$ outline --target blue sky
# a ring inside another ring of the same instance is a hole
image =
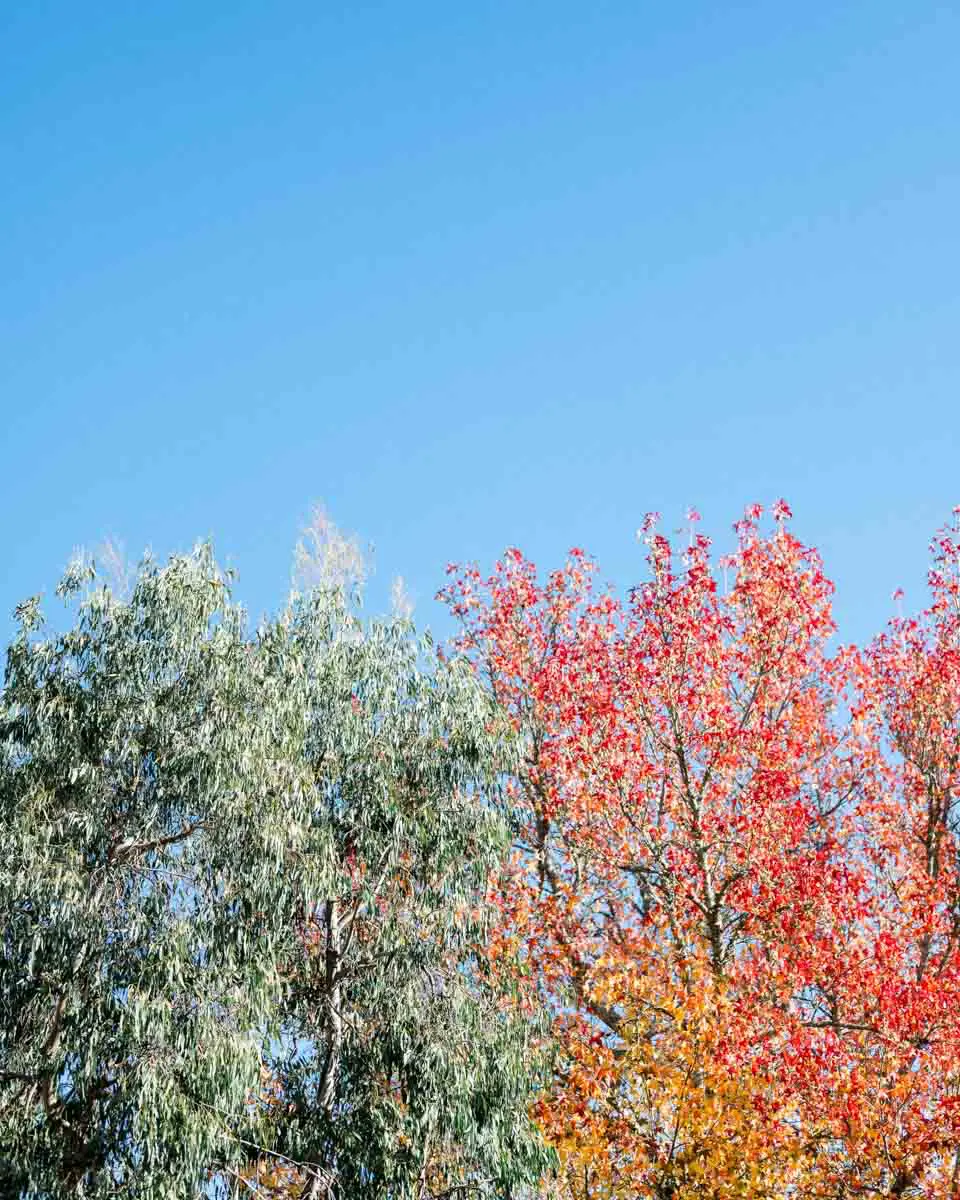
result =
[[[694,504],[722,543],[745,502],[788,497],[799,535],[819,546],[837,586],[841,635],[862,638],[885,622],[897,584],[922,601],[927,539],[959,500],[960,256],[960,8],[926,3],[769,4],[645,3],[201,3],[65,5],[34,0],[0,16],[0,396],[3,430],[1,623],[20,597],[51,585],[74,547],[114,535],[136,554],[148,543],[161,555],[211,533],[255,613],[283,597],[297,529],[315,500],[377,547],[376,605],[398,571],[407,578],[421,620],[446,628],[432,597],[451,558],[491,561],[506,544],[518,544],[547,567],[578,543],[598,556],[604,577],[627,587],[643,570],[634,532],[646,509],[661,509],[668,529]]]

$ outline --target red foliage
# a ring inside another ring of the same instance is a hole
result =
[[[623,602],[593,587],[594,566],[580,549],[544,581],[518,550],[509,551],[488,579],[474,569],[455,569],[443,595],[463,624],[462,642],[525,737],[526,759],[510,791],[520,825],[511,869],[495,883],[502,917],[492,955],[525,964],[527,983],[550,1013],[561,1051],[552,1093],[537,1108],[544,1130],[562,1152],[568,1189],[578,1195],[728,1196],[957,1195],[960,1154],[960,805],[960,543],[956,529],[935,539],[931,606],[916,620],[897,619],[870,647],[830,650],[832,592],[817,555],[788,532],[789,507],[779,500],[767,533],[755,504],[736,525],[737,549],[715,569],[695,511],[682,552],[657,531],[655,513],[643,525],[651,577]]]

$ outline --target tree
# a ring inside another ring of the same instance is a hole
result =
[[[816,554],[787,532],[788,507],[779,502],[772,534],[761,534],[757,505],[737,525],[738,549],[715,570],[692,512],[689,543],[679,556],[651,517],[644,526],[651,576],[624,604],[591,588],[592,565],[579,550],[543,583],[518,551],[510,551],[488,579],[473,569],[458,570],[444,595],[463,624],[462,641],[525,741],[525,760],[511,787],[520,829],[511,866],[500,882],[500,949],[508,972],[518,952],[562,1049],[552,1088],[537,1107],[539,1123],[562,1157],[567,1188],[573,1196],[844,1196],[853,1193],[949,1195],[956,1190],[960,915],[955,805],[960,728],[956,534],[938,539],[933,606],[922,623],[901,622],[867,651],[828,651],[831,588]]]
[[[345,587],[321,586],[296,599],[252,635],[207,547],[159,566],[146,560],[123,600],[95,586],[93,568],[73,568],[60,589],[76,613],[65,633],[49,629],[35,599],[20,607],[0,704],[0,814],[7,837],[0,872],[0,1127],[5,1195],[172,1197],[253,1190],[279,1168],[304,1196],[426,1196],[459,1187],[506,1195],[542,1170],[543,1153],[527,1122],[526,1028],[486,977],[475,947],[485,925],[484,879],[503,843],[503,829],[486,798],[505,749],[488,701],[461,663],[437,664],[402,619],[364,626],[352,612]]]
[[[330,1180],[338,1197],[509,1195],[537,1179],[549,1162],[525,1115],[534,1069],[527,1025],[511,1012],[511,998],[494,987],[480,952],[491,914],[485,898],[486,880],[506,848],[506,825],[480,796],[492,792],[496,767],[507,762],[503,723],[463,662],[439,663],[428,642],[413,642],[403,616],[364,626],[327,592],[300,597],[261,642],[265,667],[285,696],[291,757],[301,765],[311,821],[288,858],[286,872],[299,902],[281,964],[287,986],[280,1011],[282,1045],[270,1056],[264,1112],[282,1158],[279,1172],[261,1158],[243,1176],[268,1194],[325,1195]]]
[[[823,1174],[838,1188],[882,1191],[890,1195],[956,1196],[960,1182],[960,727],[960,509],[955,509],[953,526],[933,538],[929,607],[915,618],[899,618],[852,662],[852,725],[861,727],[869,755],[869,785],[848,819],[848,853],[858,875],[854,921],[834,919],[826,928],[834,943],[819,953],[820,965],[808,996],[811,1022],[825,1031],[837,1063],[805,1097],[807,1122],[831,1136],[823,1151]]]

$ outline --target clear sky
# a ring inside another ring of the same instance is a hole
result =
[[[788,498],[799,535],[819,546],[839,589],[837,612],[845,638],[863,637],[885,622],[897,584],[921,602],[928,538],[960,499],[960,6],[919,0],[834,3],[351,3],[32,3],[0,14],[0,402],[3,419],[1,623],[22,596],[51,585],[74,546],[114,535],[136,554],[149,543],[160,555],[208,534],[240,572],[240,593],[256,613],[283,598],[296,529],[315,500],[377,547],[377,603],[395,573],[406,575],[420,618],[445,631],[433,597],[448,559],[491,561],[506,544],[517,544],[547,567],[577,543],[598,555],[604,576],[624,587],[642,574],[634,532],[646,509],[662,510],[668,530],[692,504],[722,541],[746,501]]]

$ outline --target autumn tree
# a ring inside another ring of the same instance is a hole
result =
[[[803,1120],[821,1139],[821,1176],[835,1191],[869,1191],[889,1195],[956,1196],[960,1190],[960,789],[960,509],[956,509],[952,528],[940,532],[931,544],[930,605],[916,617],[899,617],[852,663],[851,724],[861,730],[869,758],[870,784],[848,817],[849,862],[857,880],[854,910],[825,924],[823,944],[815,947],[816,972],[806,996],[811,1025],[822,1030],[832,1058],[831,1069],[814,1076],[817,1086],[805,1090]]]
[[[541,1126],[561,1154],[567,1188],[573,1196],[838,1196],[852,1192],[950,1194],[956,1189],[957,863],[955,796],[958,742],[956,535],[938,540],[933,606],[921,622],[900,622],[867,651],[830,650],[832,588],[815,553],[789,533],[787,505],[779,502],[767,533],[755,505],[736,526],[736,550],[714,566],[694,513],[680,549],[645,522],[650,577],[623,602],[592,587],[592,564],[580,550],[544,581],[518,551],[510,551],[488,579],[474,569],[458,570],[444,595],[463,624],[462,641],[525,741],[525,758],[510,795],[520,831],[510,869],[499,881],[501,920],[495,951],[525,959],[530,984],[563,1050],[550,1094],[536,1108]]]

